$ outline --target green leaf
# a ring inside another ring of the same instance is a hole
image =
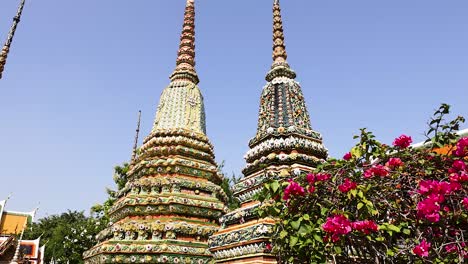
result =
[[[285,238],[288,234],[288,232],[284,230],[283,229],[280,233],[280,237],[281,239]]]
[[[308,214],[304,214],[302,218],[305,220],[310,220],[310,216]]]
[[[407,235],[410,235],[411,231],[412,230],[407,229],[403,229],[402,232]]]
[[[290,247],[294,247],[297,243],[298,241],[298,237],[291,237],[290,240],[290,244],[289,242]]]
[[[342,252],[342,251],[341,247],[337,246],[336,247],[335,245],[334,250],[337,254],[341,254]]]
[[[361,190],[357,193],[360,198],[364,198],[364,192],[363,194],[362,190]]]
[[[390,224],[389,223],[388,228],[390,230],[398,233],[402,230],[400,228],[394,225]]]
[[[323,243],[323,239],[322,238],[319,234],[315,233],[314,232],[313,236],[315,240],[321,243]]]
[[[273,181],[271,184],[271,189],[274,190],[272,191],[276,193],[280,186],[278,182],[279,181]]]
[[[395,254],[396,253],[392,251],[394,250],[388,249],[387,248],[387,253],[386,251],[387,256],[394,256]]]
[[[324,216],[326,215],[329,210],[329,209],[325,207],[321,207],[321,215]]]
[[[298,221],[293,221],[290,223],[293,228],[297,230],[299,229],[301,222],[300,220],[296,220]]]
[[[358,210],[362,208],[364,205],[363,203],[358,203],[357,208]]]

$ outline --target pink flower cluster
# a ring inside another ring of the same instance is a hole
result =
[[[283,197],[284,200],[289,200],[291,197],[291,195],[295,196],[297,195],[301,196],[305,195],[305,191],[304,188],[297,183],[290,179],[289,184],[285,189]]]
[[[307,180],[309,184],[314,184],[316,182],[321,181],[325,181],[330,179],[331,178],[331,174],[324,173],[312,174],[313,173],[306,175],[306,180]]]
[[[464,161],[462,160],[456,160],[448,171],[450,175],[449,177],[451,182],[468,182],[468,174],[467,167]]]
[[[336,242],[340,240],[341,236],[345,235],[349,233],[354,229],[355,230],[367,234],[378,231],[378,226],[373,221],[369,220],[360,221],[352,222],[343,215],[337,215],[332,217],[328,217],[326,222],[321,226],[326,233],[330,233],[325,236],[325,241],[331,240],[332,242]]]
[[[418,217],[426,219],[431,222],[438,222],[440,219],[440,214],[439,214],[441,207],[440,205],[445,201],[445,196],[461,189],[461,185],[456,182],[447,182],[431,180],[426,180],[419,183],[419,188],[418,192],[423,195],[426,195],[426,198],[419,202],[417,206],[417,211]]]
[[[400,158],[390,158],[386,164],[386,166],[392,169],[395,169],[399,167],[402,167],[404,164],[401,160]]]
[[[357,221],[351,224],[353,229],[358,231],[362,232],[367,235],[371,233],[372,232],[376,232],[378,231],[378,227],[376,223],[370,220],[366,220],[362,221]]]
[[[389,173],[388,168],[382,165],[378,164],[365,171],[363,175],[365,179],[366,178],[372,178],[376,176],[383,177],[387,176]]]
[[[338,186],[338,188],[341,192],[345,193],[349,192],[349,191],[357,188],[357,184],[354,182],[353,182],[348,178],[346,178],[344,183]]]
[[[412,142],[412,138],[409,136],[405,135],[401,135],[401,136],[395,139],[393,143],[394,146],[398,147],[403,149],[408,147],[410,146]]]
[[[331,238],[330,238],[332,242],[336,242],[340,239],[342,235],[345,235],[351,232],[352,230],[351,222],[343,215],[337,215],[333,217],[328,217],[326,223],[323,224],[322,227],[324,231],[331,234]],[[329,240],[328,234],[325,238],[325,240]]]
[[[458,245],[457,243],[454,243],[447,245],[444,247],[447,253],[452,253],[456,252],[457,253],[465,258],[468,258],[468,251],[461,249],[466,247],[466,243],[462,242]]]
[[[420,244],[416,246],[413,250],[413,253],[419,256],[423,257],[427,257],[429,253],[429,250],[431,246],[431,243],[426,242],[426,240],[422,240]]]
[[[460,157],[464,157],[468,155],[468,137],[463,137],[465,138],[461,138],[456,145],[456,149],[453,154],[456,156]]]
[[[468,197],[465,197],[462,201],[462,205],[463,203],[464,208],[468,210]]]
[[[352,156],[351,152],[346,153],[343,157],[343,159],[347,161],[351,159],[352,157]]]

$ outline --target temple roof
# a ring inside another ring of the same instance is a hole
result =
[[[0,227],[0,234],[5,235],[18,235],[26,228],[28,224],[32,223],[33,219],[35,215],[35,211],[29,212],[19,212],[7,211],[3,211],[1,216]]]
[[[6,41],[0,53],[0,80],[2,77],[3,71],[5,66],[8,54],[15,34],[18,23],[19,24],[24,6],[25,4],[25,0],[21,0],[16,16],[13,19],[13,23],[9,33]]]
[[[6,211],[5,208],[7,202],[9,198],[8,199],[0,201],[0,235],[4,236],[5,235],[17,235],[21,233],[34,219],[37,209],[33,211],[29,212],[24,212]]]

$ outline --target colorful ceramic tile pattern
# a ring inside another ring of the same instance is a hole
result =
[[[267,84],[263,89],[260,100],[260,107],[257,134],[249,143],[250,149],[245,156],[247,164],[243,171],[245,177],[233,187],[234,196],[241,201],[241,208],[227,214],[220,218],[222,228],[210,238],[209,244],[216,263],[234,264],[259,263],[277,263],[276,257],[269,252],[267,247],[275,221],[271,219],[259,219],[254,210],[261,204],[252,197],[262,189],[265,182],[272,178],[285,178],[309,172],[318,164],[325,160],[329,151],[323,146],[321,135],[311,129],[310,119],[300,85],[295,81],[296,73],[288,66],[279,0],[275,0],[273,10],[273,64],[266,77]]]
[[[222,181],[222,176],[218,171],[214,158],[213,147],[205,134],[205,115],[202,95],[197,85],[199,81],[195,68],[195,28],[194,23],[195,15],[194,0],[187,0],[184,23],[175,71],[170,77],[171,83],[163,92],[161,97],[152,131],[140,147],[128,173],[128,184],[117,193],[119,198],[110,211],[111,226],[101,232],[98,237],[99,244],[84,253],[85,263],[172,263],[203,264],[212,262],[212,255],[208,248],[208,238],[219,229],[219,219],[226,211],[227,196],[219,185]]]

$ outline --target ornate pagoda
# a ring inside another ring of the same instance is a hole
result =
[[[309,172],[327,157],[327,149],[323,146],[321,135],[317,132],[311,129],[310,119],[299,83],[295,81],[296,74],[290,67],[287,61],[280,5],[279,0],[275,0],[273,7],[273,63],[270,70],[266,76],[267,83],[261,94],[258,126],[256,136],[248,142],[250,149],[245,156],[247,164],[243,170],[244,178],[233,187],[234,194],[241,203],[240,208],[221,217],[222,229],[210,238],[210,249],[214,256],[215,262],[228,264],[239,263],[277,263],[276,257],[268,251],[268,245],[275,221],[269,218],[259,219],[255,211],[260,203],[253,198],[263,187],[264,182],[273,177],[293,177],[300,174]]]
[[[176,67],[170,78],[172,82],[162,92],[153,128],[140,147],[127,175],[128,183],[118,194],[118,199],[110,211],[111,226],[99,234],[99,244],[84,253],[85,263],[172,263],[203,264],[212,262],[212,256],[208,248],[208,237],[219,229],[219,219],[226,211],[227,196],[219,185],[222,181],[222,176],[218,171],[213,151],[213,147],[206,136],[205,115],[203,97],[198,86],[199,79],[195,69],[195,13],[194,0],[187,0],[184,21]]]
[[[13,21],[13,23],[7,37],[7,39],[5,43],[0,52],[0,79],[2,79],[3,72],[6,64],[7,59],[16,30],[19,23],[21,19],[22,12],[25,4],[25,0],[21,0],[16,16],[14,16]]]

